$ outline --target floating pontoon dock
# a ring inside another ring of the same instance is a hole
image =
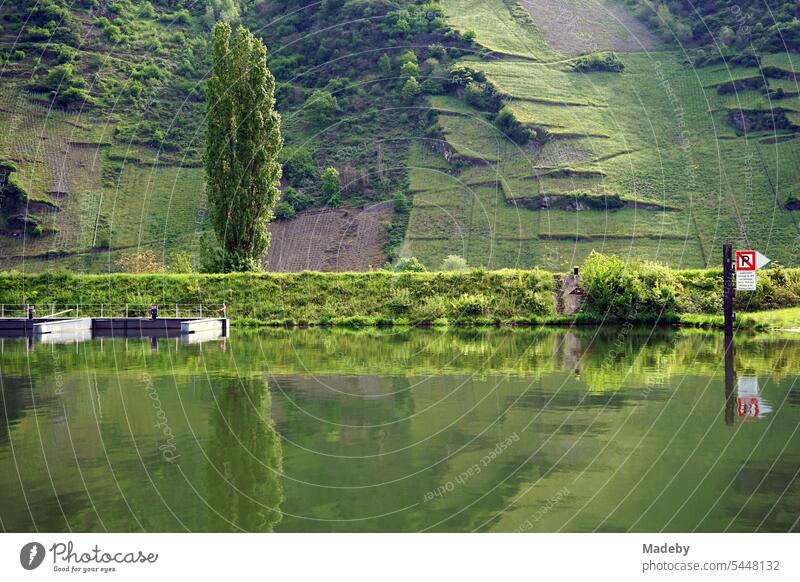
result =
[[[229,322],[228,318],[160,318],[156,319],[117,317],[75,317],[71,318],[0,318],[0,336],[4,337],[45,336],[51,334],[74,334],[83,338],[88,334],[91,337],[127,337],[180,336],[198,333],[207,338],[213,337],[224,338],[228,336]]]

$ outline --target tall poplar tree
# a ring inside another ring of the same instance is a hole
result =
[[[273,209],[278,199],[281,168],[278,158],[283,143],[280,131],[280,116],[275,110],[275,79],[267,67],[265,45],[241,25],[233,36],[227,22],[220,22],[213,28],[212,71],[207,90],[207,127],[205,160],[210,219],[222,250],[210,262],[219,271],[259,270],[270,241],[267,224],[273,217]]]

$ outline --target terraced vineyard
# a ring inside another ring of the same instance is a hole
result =
[[[465,0],[443,1],[454,27],[474,29],[478,42],[492,51],[490,58],[466,57],[469,66],[486,74],[520,121],[548,135],[547,142],[517,147],[482,113],[452,96],[432,96],[429,106],[437,112],[445,145],[435,149],[453,151],[452,163],[443,165],[428,143],[420,143],[410,155],[410,180],[415,199],[403,254],[416,256],[433,268],[448,254],[462,254],[471,265],[561,268],[580,261],[592,250],[617,253],[626,258],[649,258],[682,267],[701,267],[718,263],[721,243],[757,248],[784,264],[797,264],[798,220],[795,212],[800,188],[797,55],[763,55],[761,68],[721,64],[693,68],[678,49],[667,50],[619,7],[609,3],[584,0],[526,3],[532,15],[527,22],[519,4],[509,0],[485,0],[480,8]],[[570,57],[580,50],[617,49],[625,72],[576,72]],[[774,122],[771,132],[757,124],[766,114]],[[617,26],[597,27],[604,18],[613,19]],[[595,22],[586,17],[589,9],[599,15]]]

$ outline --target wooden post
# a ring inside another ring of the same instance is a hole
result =
[[[733,324],[735,317],[733,310],[733,301],[735,292],[733,278],[732,251],[732,246],[729,244],[723,244],[723,300],[724,322],[724,332],[728,334],[733,332]]]
[[[736,378],[734,362],[735,350],[734,337],[732,333],[724,333],[725,383],[725,411],[724,413],[726,425],[733,425],[736,405],[736,400],[734,396],[734,389]]]

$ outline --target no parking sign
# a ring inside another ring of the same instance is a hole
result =
[[[735,258],[736,280],[736,290],[741,291],[752,291],[756,290],[758,280],[756,271],[770,262],[770,259],[759,252],[754,250],[746,250],[742,251],[736,251]]]

